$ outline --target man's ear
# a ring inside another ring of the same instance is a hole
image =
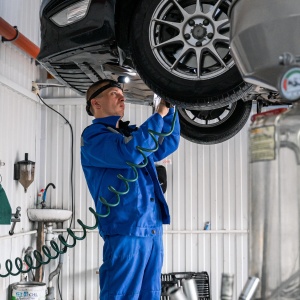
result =
[[[98,102],[96,98],[94,98],[91,100],[91,104],[97,108],[100,108],[101,106],[99,102]]]

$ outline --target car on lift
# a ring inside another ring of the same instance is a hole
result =
[[[228,12],[232,0],[80,0],[43,0],[40,8],[41,40],[40,52],[37,61],[61,83],[84,95],[88,87],[94,82],[102,78],[118,79],[127,76],[132,80],[123,87],[127,102],[152,105],[155,94],[178,107],[181,126],[181,135],[190,141],[202,144],[212,144],[222,142],[234,136],[246,124],[252,108],[253,88],[249,83],[244,82],[229,51],[229,24]]]

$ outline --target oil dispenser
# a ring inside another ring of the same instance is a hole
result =
[[[279,109],[260,114],[254,116],[249,134],[250,156],[250,199],[250,231],[249,274],[260,278],[261,282],[255,295],[256,299],[298,299],[300,292],[300,164],[300,101],[296,101],[290,110]]]
[[[232,55],[245,81],[279,93],[284,103],[289,103],[288,109],[282,108],[254,115],[249,131],[249,214],[249,275],[261,279],[252,299],[269,299],[276,300],[299,299],[300,291],[300,100],[300,45],[298,41],[299,34],[300,8],[298,0],[283,1],[279,0],[234,0],[230,8],[230,46]]]
[[[22,185],[24,187],[24,191],[27,192],[27,189],[34,180],[35,166],[35,162],[28,160],[28,153],[25,153],[25,160],[15,163],[14,168],[14,179],[19,181]]]

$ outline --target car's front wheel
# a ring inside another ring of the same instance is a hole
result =
[[[132,21],[130,41],[132,58],[138,72],[148,86],[157,94],[174,104],[187,108],[214,109],[234,102],[243,97],[251,86],[244,82],[229,51],[229,28],[228,9],[232,0],[140,0]]]
[[[224,107],[212,110],[190,110],[182,108],[178,108],[180,124],[181,126],[181,135],[188,140],[200,144],[214,144],[226,141],[238,133],[243,127],[247,121],[251,112],[252,105],[252,101],[245,102],[242,100],[237,101]]]

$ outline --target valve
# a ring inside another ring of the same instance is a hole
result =
[[[16,209],[16,210],[15,214],[12,214],[12,218],[11,220],[12,224],[11,229],[9,232],[10,235],[13,235],[14,233],[14,229],[16,225],[16,222],[20,222],[20,215],[21,217],[20,210],[21,212],[21,207],[18,206]]]

